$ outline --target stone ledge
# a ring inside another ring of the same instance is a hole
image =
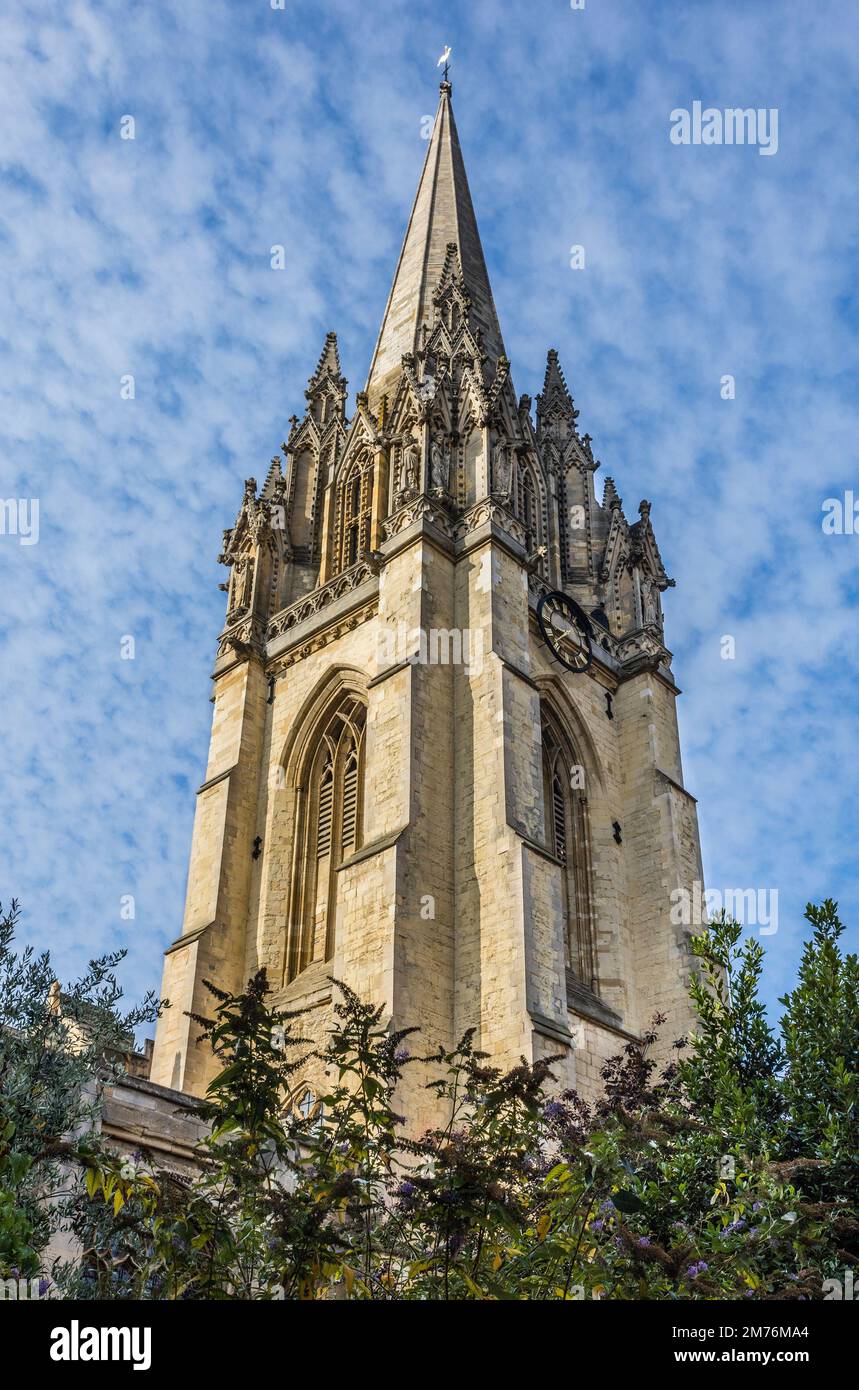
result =
[[[210,922],[187,933],[179,937],[166,948],[164,954],[166,956],[196,941],[216,923]]]
[[[505,658],[500,657],[502,668],[520,679],[538,693],[542,693],[541,688],[533,676],[523,670]]]
[[[393,676],[409,668],[413,667],[415,663],[407,659],[386,668],[375,676],[368,680],[367,685],[368,690],[373,688]]]
[[[110,1142],[130,1151],[139,1148],[148,1152],[165,1166],[177,1165],[187,1172],[199,1168],[195,1147],[205,1135],[206,1127],[200,1113],[203,1103],[199,1098],[152,1082],[142,1077],[124,1076],[106,1088],[101,1120],[102,1132]]]
[[[697,805],[697,799],[684,787],[671,776],[658,767],[655,770],[656,774],[670,784],[670,786],[680,793],[691,802]]]
[[[563,862],[549,847],[535,840],[525,833],[520,826],[508,820],[507,823],[521,841],[523,845],[551,863],[560,866]]]
[[[404,825],[382,837],[363,846],[335,867],[335,872],[340,872],[395,845],[409,827]]]
[[[232,766],[217,774],[203,783],[196,791],[198,796],[212,788],[222,781],[228,778],[232,772],[237,770],[238,764],[233,764]]]
[[[571,1049],[574,1045],[574,1037],[568,1026],[558,1021],[550,1018],[534,1010],[529,1010],[529,1016],[536,1032],[542,1036],[548,1037]]]
[[[266,661],[272,663],[293,649],[321,636],[328,628],[333,627],[378,596],[379,581],[378,576],[374,574],[349,590],[332,599],[317,611],[297,622],[286,630],[269,638],[266,647]],[[282,615],[274,615],[270,624],[275,624]]]
[[[410,500],[391,515],[385,523],[385,532],[380,549],[386,561],[418,542],[424,541],[432,545],[439,553],[448,558],[452,558],[454,549],[451,519],[445,507],[437,501],[422,494]]]
[[[312,962],[288,983],[273,990],[273,997],[277,1007],[293,1007],[298,1006],[310,1009],[329,1003],[332,997],[332,988],[331,979],[334,963],[332,959]]]
[[[572,1013],[631,1038],[635,1036],[627,1033],[622,1027],[621,1017],[600,999],[598,995],[575,977],[571,971],[567,969],[566,980],[567,1007]]]

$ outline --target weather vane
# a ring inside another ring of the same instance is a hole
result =
[[[452,50],[450,46],[446,45],[445,49],[437,63],[437,67],[444,65],[443,79],[447,83],[449,79],[449,60]]]

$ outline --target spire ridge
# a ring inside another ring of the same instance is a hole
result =
[[[384,392],[393,395],[404,357],[418,350],[423,325],[432,321],[433,297],[452,262],[451,246],[455,246],[475,328],[480,330],[486,356],[495,361],[505,353],[451,104],[451,83],[444,79],[440,85],[440,98],[430,142],[371,365],[366,389],[373,407]]]

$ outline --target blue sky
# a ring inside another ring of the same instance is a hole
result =
[[[109,947],[128,946],[128,994],[159,986],[162,949],[179,933],[196,787],[203,777],[211,715],[209,676],[224,605],[217,555],[249,474],[262,479],[332,327],[351,391],[362,388],[424,153],[422,127],[437,105],[436,56],[450,42],[456,115],[516,390],[537,394],[549,346],[557,347],[586,430],[633,518],[641,496],[651,499],[657,539],[678,588],[666,597],[667,638],[675,654],[686,782],[698,799],[707,884],[779,890],[779,929],[767,945],[766,994],[771,1003],[792,981],[806,900],[836,896],[859,941],[856,774],[859,535],[824,535],[821,503],[854,488],[857,498],[856,189],[858,31],[852,0],[640,4],[640,0],[436,3],[285,0],[283,12],[266,1],[20,4],[4,17],[0,93],[0,498],[39,499],[39,544],[0,534],[3,810],[0,826],[0,898],[23,900],[25,938],[51,949],[64,978]],[[669,113],[693,104],[779,109],[779,149],[771,158],[750,147],[672,145]],[[570,269],[571,245],[586,247],[586,269]],[[120,378],[135,375],[135,400],[121,399]],[[123,635],[135,637],[135,660],[120,660]],[[721,399],[723,375],[736,377],[736,399]],[[283,272],[269,265],[275,244],[287,248]],[[119,138],[123,116],[134,116],[135,140]],[[723,635],[735,637],[736,659],[721,659]],[[135,895],[135,920],[119,915],[125,894]]]

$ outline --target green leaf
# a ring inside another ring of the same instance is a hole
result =
[[[628,1189],[624,1189],[612,1194],[611,1200],[616,1208],[624,1214],[634,1214],[642,1212],[646,1209],[644,1204],[634,1192]]]

